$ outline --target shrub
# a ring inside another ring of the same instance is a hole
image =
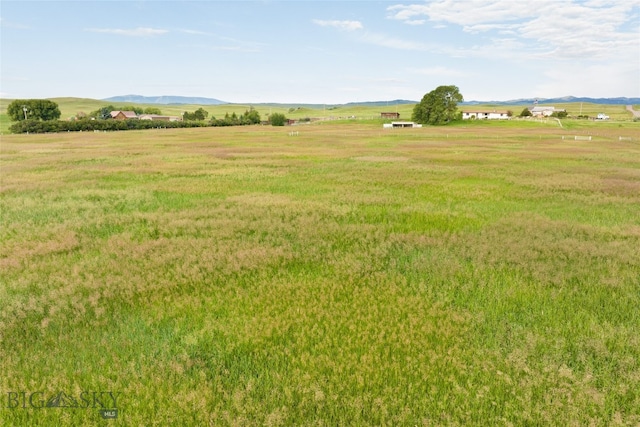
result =
[[[269,122],[270,122],[272,126],[284,126],[287,121],[287,119],[284,114],[278,113],[274,113],[269,116]]]

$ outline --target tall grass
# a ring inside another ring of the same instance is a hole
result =
[[[1,425],[430,425],[634,425],[640,423],[640,318],[638,311],[640,280],[640,145],[617,137],[637,135],[637,127],[610,128],[592,141],[561,140],[572,131],[550,126],[481,125],[384,131],[377,126],[322,124],[301,128],[298,137],[289,137],[287,130],[265,127],[167,130],[99,134],[17,135],[2,137],[0,330],[0,421]],[[118,419],[104,421],[96,408],[15,408],[8,393],[19,391],[47,396],[62,392],[77,396],[84,391],[117,392]]]

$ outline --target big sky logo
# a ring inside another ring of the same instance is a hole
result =
[[[50,394],[40,391],[31,392],[19,391],[6,392],[4,401],[2,406],[8,409],[36,409],[61,408],[98,409],[103,418],[117,418],[118,410],[118,399],[122,393],[110,391],[83,391],[76,395],[61,392]]]

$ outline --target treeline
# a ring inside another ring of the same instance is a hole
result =
[[[139,130],[161,128],[186,128],[211,126],[210,122],[194,121],[157,121],[133,119],[124,120],[100,119],[87,119],[89,118],[71,121],[51,120],[47,121],[33,120],[29,119],[14,123],[9,129],[13,133],[45,133],[66,132],[89,131],[108,131]]]
[[[211,126],[241,126],[246,125],[261,124],[261,118],[258,112],[252,108],[249,110],[245,111],[243,115],[238,116],[235,112],[230,115],[227,113],[223,119],[212,118],[210,122]]]
[[[10,126],[10,132],[15,133],[45,133],[91,131],[110,131],[139,130],[161,128],[182,128],[236,126],[253,125],[262,123],[259,113],[252,108],[241,115],[227,113],[224,118],[218,119],[214,117],[209,121],[189,119],[181,121],[160,121],[133,119],[122,120],[106,119],[99,119],[88,117],[69,121],[55,120],[41,120],[31,119],[19,121]],[[270,116],[270,124],[277,126],[281,124],[281,117],[285,120],[284,116],[275,113]]]
[[[8,114],[15,123],[9,128],[12,133],[45,133],[91,131],[111,131],[136,130],[162,128],[176,128],[238,126],[262,124],[260,114],[252,107],[241,115],[235,113],[225,114],[224,118],[218,119],[214,117],[207,121],[208,112],[200,108],[193,112],[185,112],[182,117],[183,121],[168,121],[131,119],[123,120],[114,120],[111,116],[111,112],[120,110],[111,105],[103,107],[88,114],[80,113],[73,119],[68,121],[59,120],[60,112],[57,104],[48,100],[16,100],[9,105]],[[161,114],[160,110],[154,107],[144,109],[134,106],[127,106],[125,111],[134,111],[137,115],[144,114]],[[288,121],[283,114],[275,113],[270,115],[268,123],[274,126],[282,126]]]

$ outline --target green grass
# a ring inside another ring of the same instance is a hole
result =
[[[476,425],[637,425],[640,421],[640,315],[640,149],[637,123],[560,129],[555,123],[473,123],[437,128],[383,130],[379,124],[325,123],[300,127],[298,137],[287,136],[290,129],[266,126],[42,135],[4,135],[1,149],[0,315],[0,425],[8,425]],[[118,420],[102,421],[97,408],[13,408],[10,392],[38,393],[35,400],[62,392],[78,397],[81,392],[117,392]],[[575,134],[594,134],[592,141],[573,140]]]

